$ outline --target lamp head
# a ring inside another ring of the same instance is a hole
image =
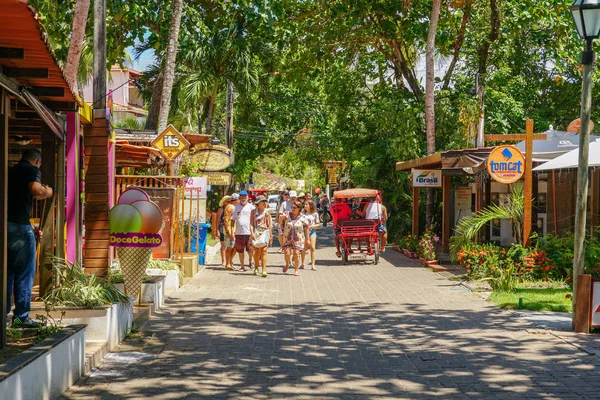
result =
[[[570,8],[570,9],[579,37],[588,41],[598,38],[600,35],[600,0],[576,0]]]

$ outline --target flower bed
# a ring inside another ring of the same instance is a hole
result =
[[[37,399],[52,399],[57,397],[65,391],[83,375],[85,361],[85,351],[86,327],[81,325],[66,327],[16,356],[0,366],[0,391],[6,399],[22,400]]]
[[[467,270],[469,278],[490,280],[492,287],[496,287],[500,281],[508,282],[511,278],[514,284],[524,281],[562,282],[568,285],[572,282],[573,234],[565,234],[560,236],[548,235],[533,239],[533,246],[527,248],[517,244],[504,248],[490,244],[480,245],[473,244],[463,247],[457,254],[458,263]],[[586,240],[585,264],[585,272],[590,274],[595,278],[600,277],[600,240],[593,237]]]

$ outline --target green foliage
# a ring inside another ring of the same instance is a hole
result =
[[[35,343],[38,343],[55,333],[59,332],[62,328],[62,319],[64,316],[65,312],[63,311],[59,320],[56,320],[48,314],[47,316],[41,315],[36,315],[36,319],[42,324],[36,329]]]
[[[418,236],[410,234],[407,235],[402,237],[401,237],[398,242],[398,246],[402,249],[404,249],[408,250],[412,252],[417,252],[418,248],[419,240]]]
[[[179,265],[170,260],[161,260],[151,259],[148,264],[148,268],[166,270],[179,270]]]
[[[131,129],[140,130],[144,128],[145,124],[146,123],[138,121],[138,119],[132,117],[128,117],[118,121],[113,124],[114,128]]]
[[[496,291],[491,294],[488,300],[503,308],[510,309],[521,309],[539,311],[572,312],[571,290],[564,288],[516,288],[512,291]],[[521,303],[522,307],[518,307]]]
[[[493,220],[500,219],[507,219],[511,221],[513,228],[513,232],[518,243],[522,243],[522,234],[524,203],[524,194],[522,186],[518,185],[512,187],[510,195],[508,199],[505,203],[497,205],[493,204],[485,208],[471,216],[461,218],[455,229],[456,235],[450,239],[450,252],[453,260],[458,260],[458,252],[465,247],[467,243],[473,242],[475,237],[479,231],[481,229]]]
[[[130,304],[129,297],[117,289],[112,283],[105,279],[94,274],[86,274],[83,268],[78,263],[71,264],[62,259],[54,258],[52,261],[54,274],[58,284],[54,287],[42,298],[47,308],[51,308],[61,306],[96,307],[118,303],[125,304]]]
[[[431,261],[436,260],[440,242],[440,238],[431,230],[428,227],[420,238],[418,244],[418,252],[419,256],[427,261]]]

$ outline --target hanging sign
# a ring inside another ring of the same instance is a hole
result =
[[[206,199],[207,197],[207,177],[186,177],[185,189],[184,193],[186,198],[197,199],[195,198]]]
[[[336,166],[329,166],[331,167],[327,167],[328,173],[328,184],[336,184],[337,182],[338,175],[337,174],[338,167]]]
[[[178,132],[171,124],[152,142],[152,146],[158,149],[168,162],[179,156],[185,149],[189,148],[190,144],[183,135]]]
[[[455,189],[455,197],[456,195],[455,202],[456,206],[455,207],[456,210],[471,210],[472,206],[472,192],[471,187],[459,187]]]
[[[203,144],[195,147],[196,152],[192,157],[192,161],[196,166],[198,171],[206,171],[210,172],[221,171],[227,168],[232,162],[230,155],[231,151],[226,146],[218,145]]]
[[[413,187],[442,187],[442,170],[432,170],[412,169],[412,179]]]
[[[488,157],[487,168],[491,178],[500,183],[509,184],[516,182],[521,179],[525,171],[525,160],[523,155],[517,147],[512,145],[504,145],[495,147]]]
[[[231,183],[231,173],[207,173],[206,176],[208,185],[225,186],[229,186]]]

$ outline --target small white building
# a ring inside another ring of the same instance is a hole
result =
[[[130,118],[136,119],[142,128],[149,111],[144,109],[144,101],[139,90],[132,81],[141,75],[140,72],[128,67],[121,67],[117,65],[112,66],[108,80],[107,87],[109,94],[112,92],[112,111],[114,123],[117,124],[125,119]],[[89,104],[93,104],[93,86],[91,78],[83,88],[84,100]],[[107,106],[111,103],[107,100]]]

